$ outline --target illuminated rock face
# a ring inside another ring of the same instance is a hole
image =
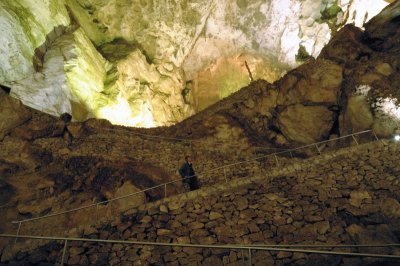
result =
[[[99,108],[99,104],[108,100],[106,95],[101,94],[104,86],[103,81],[106,75],[106,61],[99,55],[94,47],[83,31],[79,29],[70,34],[66,34],[56,40],[52,45],[45,55],[43,61],[43,67],[40,71],[28,76],[24,79],[15,82],[12,91],[12,95],[22,99],[25,104],[39,110],[55,115],[66,112],[73,114],[76,119],[84,119],[95,116],[95,111]]]
[[[18,1],[8,0],[0,1],[0,30],[1,34],[0,51],[0,83],[9,83],[13,81],[22,79],[34,71],[32,63],[34,55],[35,49],[46,43],[46,37],[57,27],[70,25],[70,20],[62,1],[56,1],[46,0],[40,1],[24,0]]]
[[[316,57],[331,36],[331,30],[347,22],[353,22],[361,26],[364,20],[370,18],[389,3],[382,1],[347,1],[282,0],[276,1],[204,1],[165,1],[89,0],[42,1],[38,2],[29,0],[17,1],[5,0],[0,5],[0,29],[2,33],[2,41],[0,45],[0,82],[12,86],[12,95],[21,99],[25,104],[55,115],[67,112],[73,114],[74,119],[83,120],[92,117],[105,118],[116,124],[146,127],[173,124],[223,98],[249,83],[251,79],[263,78],[270,82],[277,80],[284,72],[294,67],[311,56]],[[71,26],[68,11],[81,27]]]

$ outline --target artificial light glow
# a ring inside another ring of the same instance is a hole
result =
[[[378,98],[376,103],[375,103],[377,110],[378,110],[384,113],[384,114],[396,119],[400,119],[400,107],[395,103],[397,103],[397,99],[395,99],[387,97],[388,98]]]
[[[394,138],[395,141],[400,141],[400,135],[395,135]]]
[[[372,89],[369,85],[360,85],[358,86],[357,86],[355,90],[355,94],[361,96],[368,96],[369,91]]]
[[[153,116],[148,102],[143,102],[139,108],[139,112],[134,114],[127,100],[119,95],[116,103],[108,105],[98,110],[97,115],[98,118],[103,118],[109,120],[111,123],[119,125],[139,127],[145,127],[147,128],[155,126]]]

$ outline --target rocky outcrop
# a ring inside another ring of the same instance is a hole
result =
[[[367,25],[365,33],[351,26],[345,26],[322,51],[319,58],[329,59],[344,68],[339,105],[341,111],[339,121],[339,129],[342,134],[373,128],[376,133],[381,136],[390,136],[399,130],[399,122],[397,100],[400,96],[396,84],[400,77],[399,72],[395,70],[399,60],[398,56],[400,47],[396,38],[392,38],[399,35],[397,17],[398,3],[393,3]],[[377,28],[387,29],[386,34],[380,31],[381,35],[373,37]]]
[[[245,129],[252,139],[267,140],[279,145],[285,145],[297,143],[311,143],[327,138],[331,133],[339,112],[339,105],[343,80],[343,67],[329,60],[317,60],[308,63],[290,72],[277,82],[273,84],[260,80],[253,83],[230,97],[198,114],[192,119],[183,122],[180,127],[186,127],[188,131],[197,132],[195,131],[205,132],[207,127],[205,121],[210,119],[209,117],[222,115],[238,122],[234,127]],[[169,129],[177,134],[181,134],[172,127]]]
[[[224,116],[227,120],[236,122],[235,128],[244,128],[246,133],[254,140],[264,140],[280,145],[296,145],[296,143],[309,143],[326,139],[333,135],[343,135],[369,129],[373,129],[378,136],[389,137],[399,131],[400,108],[397,101],[400,97],[398,86],[400,75],[398,68],[400,46],[398,42],[398,28],[397,3],[393,3],[386,8],[384,12],[371,21],[365,32],[351,25],[347,25],[339,31],[322,51],[319,57],[289,72],[278,81],[272,84],[262,81],[255,81],[247,87],[200,113],[192,119],[184,121],[180,126],[185,128],[185,132],[194,131],[205,132],[210,125],[201,124],[207,119],[212,121],[212,116]],[[386,37],[373,38],[373,33],[368,31],[377,28],[373,23],[377,23],[383,28],[388,29]],[[176,135],[181,133],[171,127],[168,131]]]
[[[282,111],[278,111],[276,122],[277,127],[288,140],[303,143],[312,143],[327,137],[331,130],[336,117],[334,110],[338,108],[341,85],[343,81],[342,74],[343,69],[338,65],[330,61],[325,60],[317,61],[306,64],[287,74],[284,78],[279,81],[279,92],[277,104]]]

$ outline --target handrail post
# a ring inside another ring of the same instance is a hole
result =
[[[373,130],[370,131],[372,131],[374,136],[376,140],[380,140],[379,139],[376,134]]]
[[[351,135],[353,139],[356,143],[356,145],[360,145],[359,144],[354,135],[353,133],[352,135]]]
[[[279,167],[279,162],[277,157],[275,153],[274,155],[276,162],[277,167]]]
[[[245,257],[244,254],[243,249],[240,249],[242,262],[243,262],[243,265],[246,265]]]
[[[317,144],[315,144],[315,146],[319,154],[320,156],[321,154],[321,152]]]
[[[167,195],[167,183],[165,183],[164,186],[164,196],[166,199]]]
[[[249,266],[252,266],[252,251],[249,247],[248,251],[249,255]]]
[[[99,208],[99,204],[97,202],[96,207],[96,214],[95,215],[96,219],[96,223],[98,223],[99,219],[98,208]]]
[[[291,150],[290,153],[291,158],[293,158],[293,155]]]
[[[19,236],[21,225],[23,223],[19,222],[18,225],[17,234],[15,235]],[[15,238],[14,244],[15,243],[17,243],[18,238]]]
[[[64,245],[61,261],[61,266],[63,266],[65,262],[65,258],[66,250],[68,241],[66,238],[64,241]]]
[[[228,183],[227,174],[226,173],[226,169],[224,165],[223,169],[224,173],[225,182]]]

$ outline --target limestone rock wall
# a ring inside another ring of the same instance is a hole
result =
[[[262,78],[272,82],[279,78],[284,72],[298,65],[297,59],[307,59],[318,54],[333,32],[343,24],[354,21],[358,26],[362,25],[358,17],[369,19],[387,3],[382,0],[366,5],[359,11],[359,1],[315,1],[305,0],[275,1],[201,1],[104,1],[82,0],[41,1],[39,5],[34,1],[2,1],[0,8],[1,29],[3,38],[0,54],[1,61],[0,82],[12,87],[13,95],[28,105],[51,114],[71,113],[74,119],[81,121],[91,117],[105,118],[116,124],[143,127],[150,127],[174,124],[245,86],[250,80],[246,62],[254,79]],[[82,27],[74,35],[74,43],[60,45],[77,26]]]
[[[75,234],[91,238],[122,239],[145,241],[180,243],[227,244],[369,244],[373,241],[377,244],[399,243],[399,233],[397,229],[400,222],[398,210],[400,195],[400,184],[396,177],[400,170],[397,165],[399,144],[379,142],[353,147],[274,171],[268,178],[260,176],[203,191],[196,191],[135,209],[129,211],[121,218],[97,227],[85,228]],[[232,250],[211,250],[196,248],[175,248],[136,247],[120,245],[79,243],[70,244],[68,251],[68,264],[86,263],[99,265],[136,262],[147,264],[162,264],[166,265],[200,263],[204,265],[235,265],[242,260],[248,260],[247,254]],[[372,265],[385,262],[380,259],[309,255],[299,253],[254,251],[252,259],[254,265],[277,264],[312,264],[347,265],[361,264]],[[12,260],[19,263],[26,262],[54,262],[60,260],[61,246],[47,245],[33,252],[22,252]],[[363,252],[394,254],[395,250],[389,247],[375,249],[366,247],[358,251]]]
[[[53,42],[44,56],[41,70],[26,78],[15,82],[11,94],[12,96],[23,100],[24,104],[41,111],[57,116],[61,113],[69,113],[73,115],[75,119],[80,120],[96,116],[96,113],[101,103],[106,104],[108,98],[102,94],[104,90],[103,80],[105,80],[107,67],[106,62],[98,53],[87,37],[83,30],[79,29],[64,35]]]
[[[0,83],[7,85],[14,81],[19,80],[33,74],[34,70],[33,59],[35,55],[35,50],[45,44],[49,34],[53,32],[56,28],[61,28],[70,25],[70,19],[64,6],[64,1],[52,1],[48,0],[42,1],[33,1],[27,0],[17,1],[7,0],[0,3],[0,15],[2,39],[0,46],[0,58],[1,63],[0,72]],[[40,52],[45,52],[45,48]]]
[[[204,132],[209,126],[204,121],[214,116],[224,116],[227,120],[234,121],[237,127],[242,129],[254,139],[267,140],[277,145],[292,146],[301,143],[311,143],[337,136],[372,129],[381,137],[391,137],[399,132],[399,108],[398,101],[399,97],[398,82],[400,77],[399,66],[399,42],[398,3],[395,2],[389,6],[368,25],[365,32],[351,25],[347,25],[340,30],[323,50],[318,58],[310,61],[295,69],[290,71],[283,77],[273,84],[263,81],[255,81],[247,87],[181,123],[180,127],[183,131]],[[171,127],[166,130],[176,135],[182,134],[181,130]],[[375,23],[386,31],[378,32]]]

